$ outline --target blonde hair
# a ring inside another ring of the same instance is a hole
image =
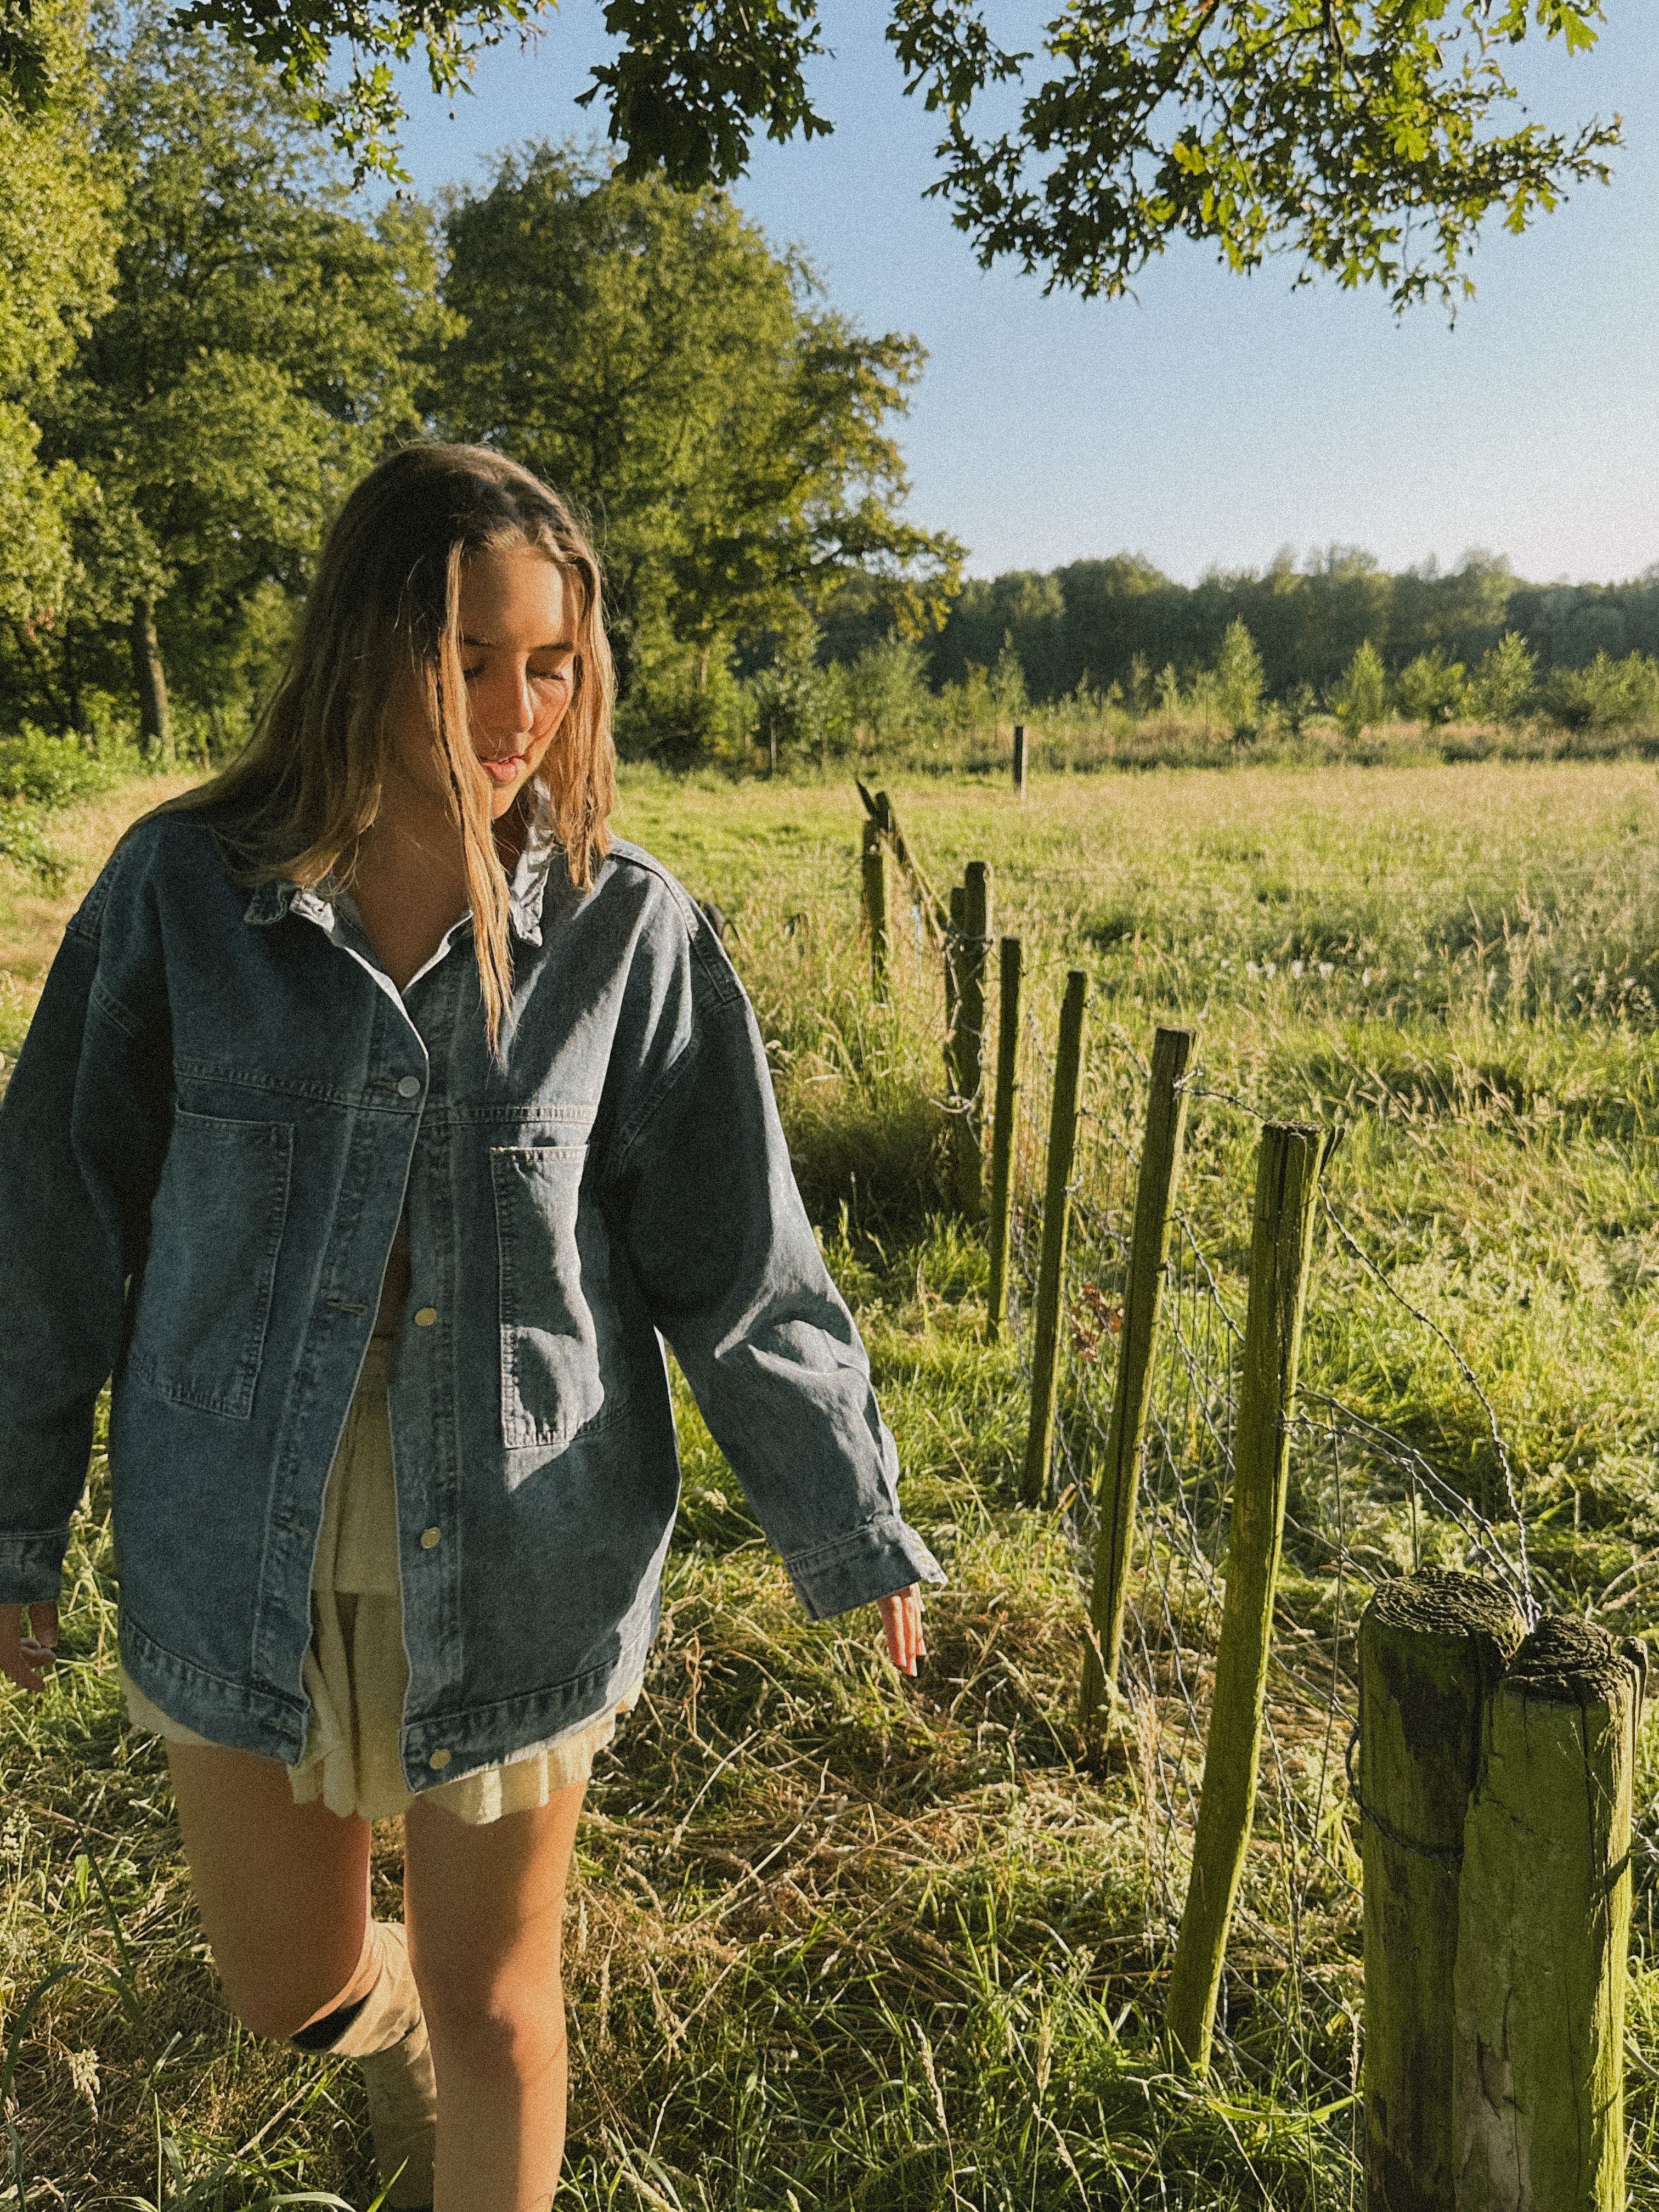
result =
[[[349,881],[358,842],[377,817],[389,747],[388,708],[399,681],[412,676],[424,703],[462,843],[489,1049],[496,1055],[513,987],[507,879],[493,838],[488,787],[476,769],[461,663],[458,601],[464,564],[477,556],[523,544],[541,551],[574,589],[576,646],[572,698],[537,774],[574,885],[585,889],[609,847],[608,819],[615,798],[611,660],[603,624],[601,574],[594,552],[562,500],[529,471],[490,448],[426,443],[407,447],[380,462],[352,491],[328,536],[283,677],[244,752],[219,775],[158,811],[211,810],[212,826],[235,876],[248,884],[285,878],[308,887],[338,872]]]

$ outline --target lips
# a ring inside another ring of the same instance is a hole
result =
[[[495,757],[480,757],[479,764],[487,775],[498,784],[503,785],[513,781],[525,766],[525,757],[519,753]]]

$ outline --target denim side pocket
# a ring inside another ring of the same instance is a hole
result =
[[[500,1271],[501,1419],[504,1446],[562,1448],[606,1408],[596,1327],[584,1285],[584,1258],[579,1234],[580,1190],[586,1146],[492,1147],[490,1163]]]
[[[250,1419],[262,1358],[288,1206],[294,1132],[291,1124],[221,1119],[177,1110],[151,1214],[150,1239],[137,1305],[128,1367],[147,1387],[169,1401],[234,1419]]]

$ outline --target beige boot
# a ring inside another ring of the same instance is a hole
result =
[[[406,1932],[399,1923],[374,1923],[381,1954],[381,1972],[362,2010],[330,2049],[356,2060],[364,2081],[377,2165],[383,2184],[391,2183],[384,2201],[390,2212],[410,2212],[432,2206],[436,2104],[435,2082],[426,2027],[409,1960]]]

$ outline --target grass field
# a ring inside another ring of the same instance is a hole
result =
[[[568,1920],[574,2069],[569,2202],[761,2212],[1358,2203],[1352,2087],[1360,2045],[1355,1896],[1345,1879],[1304,1887],[1298,1939],[1338,2001],[1285,2043],[1240,1957],[1218,2078],[1204,2090],[1168,2075],[1154,2039],[1171,1930],[1155,1881],[1148,1784],[1133,1759],[1086,1758],[1072,1719],[1079,1657],[1074,1553],[1062,1514],[1014,1504],[1025,1415],[1017,1352],[981,1341],[982,1251],[945,1207],[937,978],[906,949],[890,1005],[873,1005],[856,923],[857,799],[849,787],[685,783],[634,771],[625,779],[618,824],[732,915],[805,1194],[866,1333],[906,1474],[908,1510],[950,1567],[920,1686],[902,1685],[877,1657],[873,1617],[807,1627],[695,1412],[682,1407],[687,1492],[647,1701],[595,1778]],[[893,794],[936,883],[975,856],[994,865],[998,926],[1024,935],[1043,1035],[1069,964],[1089,969],[1097,1082],[1177,1017],[1201,1033],[1186,1200],[1206,1248],[1235,1279],[1248,1223],[1255,1112],[1343,1122],[1328,1188],[1357,1250],[1322,1229],[1303,1374],[1407,1440],[1499,1520],[1506,1509],[1486,1411],[1422,1314],[1478,1374],[1508,1444],[1541,1594],[1637,1635],[1659,1629],[1659,774],[1634,763],[1043,777],[1022,807],[1000,786],[928,780]],[[258,2045],[228,2022],[195,1938],[170,1830],[164,1763],[122,1727],[114,1689],[111,1565],[98,1486],[76,1551],[67,1666],[44,1705],[7,1698],[0,1746],[0,1975],[18,2192],[26,2203],[247,2207],[296,2187],[372,2201],[353,2075]],[[72,873],[60,896],[0,867],[0,1053],[13,1049],[55,936],[99,852],[155,787],[130,785],[48,826]],[[1632,2202],[1659,2205],[1659,1983],[1650,1971],[1651,1859],[1642,1855],[1631,2042]],[[1408,1565],[1417,1531],[1403,1498],[1380,1502],[1368,1536],[1376,1559]],[[1255,1905],[1275,1911],[1279,1863],[1265,1811]],[[1353,1870],[1352,1814],[1338,1803],[1329,1857]],[[1287,1633],[1319,1615],[1307,1577],[1287,1600]],[[388,1827],[376,1863],[391,1905],[398,1838]],[[20,2024],[21,2001],[59,1966],[70,1970]],[[1650,1770],[1639,1786],[1644,1836],[1658,1814]]]

